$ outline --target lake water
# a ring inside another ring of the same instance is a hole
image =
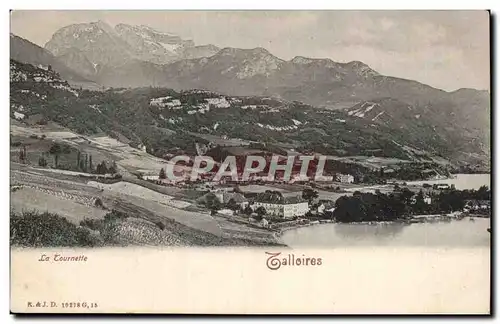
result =
[[[409,224],[398,223],[378,224],[323,224],[289,230],[283,233],[281,239],[283,243],[291,247],[313,247],[378,246],[418,246],[447,247],[490,247],[490,234],[487,230],[490,226],[490,218],[475,218],[472,222],[468,216],[461,220],[454,220],[450,222],[417,223]],[[459,174],[453,179],[408,182],[408,184],[420,184],[427,183],[431,184],[440,183],[454,184],[458,190],[470,189],[479,189],[483,184],[491,188],[491,181],[490,174]]]
[[[373,224],[343,224],[337,223],[316,225],[289,230],[284,232],[281,238],[283,243],[293,248],[304,247],[332,247],[365,246],[369,247],[378,246],[389,246],[393,247],[402,246],[435,247],[490,247],[490,234],[487,230],[490,226],[490,218],[475,218],[472,222],[468,216],[460,220],[454,220],[450,222],[420,223],[405,224],[401,223]]]
[[[491,178],[490,174],[457,174],[455,178],[450,179],[438,180],[414,181],[407,182],[408,186],[413,184],[420,185],[426,183],[433,185],[434,184],[444,184],[455,185],[456,189],[462,190],[467,189],[478,189],[482,186],[485,185],[491,188]]]

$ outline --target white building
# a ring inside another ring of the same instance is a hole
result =
[[[254,203],[251,207],[255,212],[259,207],[263,207],[266,211],[266,214],[272,216],[284,218],[291,218],[297,216],[303,216],[309,211],[309,207],[308,202],[297,196],[298,197],[281,197],[282,199],[274,201],[267,199],[259,199],[262,197],[258,197]]]
[[[222,210],[218,210],[217,213],[223,215],[229,216],[233,216],[234,215],[234,211],[229,209],[220,209]]]
[[[354,181],[354,176],[353,176],[349,174],[343,174],[339,173],[337,174],[336,175],[336,179],[338,182],[345,183],[353,183]]]
[[[317,209],[317,213],[322,214],[326,212],[333,212],[335,209],[335,202],[331,201],[320,201],[320,202]]]

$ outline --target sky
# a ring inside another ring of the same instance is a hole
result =
[[[381,74],[411,79],[448,91],[464,88],[489,89],[490,76],[489,47],[489,12],[478,11],[15,11],[11,12],[11,32],[43,47],[56,30],[70,24],[101,20],[113,26],[119,23],[138,25],[147,25],[158,30],[179,35],[185,39],[192,39],[197,45],[212,44],[222,47],[250,48],[263,47],[278,57],[288,60],[296,56],[319,58],[329,58],[337,62],[362,61]]]

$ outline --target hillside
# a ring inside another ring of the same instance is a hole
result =
[[[62,77],[73,85],[94,88],[100,87],[90,79],[84,77],[72,69],[65,65],[63,61],[58,59],[48,51],[22,38],[12,34],[10,34],[10,58],[20,62],[27,63],[47,69],[50,66],[53,70],[58,72]]]
[[[146,26],[132,26],[120,24],[113,28],[101,22],[72,25],[59,29],[45,47],[73,69],[107,87],[140,87],[149,86],[170,88],[180,92],[192,89],[202,89],[230,96],[272,97],[289,102],[299,101],[322,110],[345,110],[339,118],[348,120],[369,135],[372,131],[365,128],[373,124],[379,129],[374,132],[382,138],[389,137],[398,143],[403,141],[424,150],[450,158],[458,163],[487,164],[490,157],[490,95],[488,91],[465,89],[448,92],[411,80],[382,75],[362,62],[356,61],[341,63],[326,59],[315,59],[299,56],[287,61],[277,57],[263,48],[246,49],[228,48],[220,49],[212,45],[197,46],[192,42],[171,34],[157,31]],[[384,113],[374,123],[368,122],[366,118],[341,117],[362,104],[379,103],[368,116],[375,118],[375,114]],[[236,134],[243,132],[254,139],[259,133],[244,127]],[[337,143],[335,149],[340,152],[351,150]],[[274,131],[273,137],[281,139],[284,135]],[[318,135],[317,142],[330,143]],[[382,134],[382,129],[392,134]],[[324,136],[329,132],[319,132]]]
[[[55,32],[51,39],[46,43],[45,48],[57,57],[63,57],[66,63],[77,70],[94,75],[99,75],[101,69],[105,67],[112,67],[121,66],[136,60],[158,64],[164,64],[181,59],[194,58],[213,55],[219,50],[215,45],[209,45],[197,46],[193,41],[183,39],[176,35],[159,31],[144,25],[136,26],[121,24],[112,27],[102,21],[75,24],[64,27]],[[81,66],[81,61],[87,61],[94,66],[93,71]],[[79,53],[77,57],[73,58],[75,52]]]

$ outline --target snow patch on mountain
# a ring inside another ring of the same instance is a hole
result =
[[[182,45],[180,44],[172,44],[160,42],[159,44],[166,50],[170,52],[176,52],[178,49],[182,47]]]
[[[373,119],[372,117],[372,121],[375,121],[376,120],[385,113],[385,111],[381,111],[381,112],[377,114]]]
[[[365,102],[358,108],[348,111],[348,115],[360,118],[364,118],[366,114],[367,114],[374,108],[378,106],[379,105],[375,103]]]

